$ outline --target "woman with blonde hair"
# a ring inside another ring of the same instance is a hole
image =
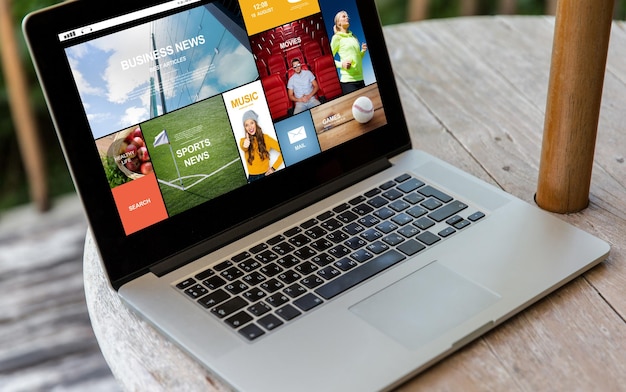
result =
[[[341,86],[344,94],[355,91],[366,86],[365,85],[363,74],[363,59],[367,50],[367,44],[364,42],[361,44],[355,35],[349,30],[350,24],[350,19],[346,11],[339,11],[334,18],[334,34],[331,40],[331,48],[333,56],[339,55],[339,60],[335,60],[336,66],[339,70]]]
[[[278,142],[271,137],[263,133],[262,129],[258,123],[258,115],[253,110],[249,110],[244,113],[242,120],[245,132],[245,137],[240,140],[240,147],[244,153],[246,160],[248,172],[248,181],[251,182],[262,178],[275,172],[283,163],[283,159]],[[270,152],[272,149],[278,152],[278,157],[271,166],[270,164]]]

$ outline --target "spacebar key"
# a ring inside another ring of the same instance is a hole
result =
[[[320,287],[315,290],[316,293],[326,299],[330,299],[339,294],[360,283],[406,258],[404,255],[394,250],[389,251],[346,273]]]

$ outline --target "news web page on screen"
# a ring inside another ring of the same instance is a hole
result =
[[[272,173],[285,168],[385,124],[386,119],[367,49],[361,46],[366,40],[362,31],[355,0],[339,9],[331,0],[242,0],[237,4],[199,1],[193,8],[89,40],[74,44],[70,33],[63,36],[66,54],[125,232],[129,235]],[[349,64],[362,75],[362,83],[356,91],[349,92],[342,90],[341,52],[334,43],[334,18],[341,10],[350,14],[350,33],[361,54]],[[290,97],[289,85],[295,93],[300,88],[288,81],[296,74],[315,80],[319,90],[313,95],[317,101],[300,112]],[[115,24],[106,22],[84,31],[96,31]],[[253,119],[255,130],[249,131]]]

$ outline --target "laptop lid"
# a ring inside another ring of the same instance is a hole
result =
[[[70,1],[29,15],[22,26],[77,190],[81,198],[110,281],[115,289],[149,270],[164,273],[243,236],[388,165],[387,159],[411,145],[374,1],[334,0],[229,1],[225,0],[124,1],[116,0],[107,2]],[[312,73],[319,88],[315,95],[320,104],[298,113],[289,97],[289,80],[296,64]],[[255,150],[271,165],[260,169],[246,147],[246,122],[253,120],[263,134],[264,149]],[[335,35],[335,18],[349,16],[349,30]],[[347,62],[337,54],[344,49],[357,53]]]

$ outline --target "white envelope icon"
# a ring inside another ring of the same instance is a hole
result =
[[[307,138],[306,133],[304,126],[303,126],[296,128],[288,132],[288,135],[290,143],[293,144]]]

